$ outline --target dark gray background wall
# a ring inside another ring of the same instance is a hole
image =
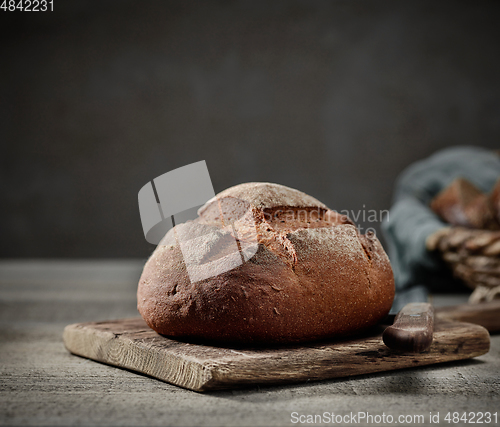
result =
[[[394,179],[407,165],[447,145],[473,144],[498,149],[500,132],[500,17],[497,2],[375,1],[88,1],[55,1],[54,13],[0,12],[0,124],[1,164],[0,257],[146,257],[153,248],[143,238],[137,203],[137,192],[148,180],[173,169],[205,158],[216,192],[245,181],[271,181],[298,188],[318,198],[336,210],[389,209]]]

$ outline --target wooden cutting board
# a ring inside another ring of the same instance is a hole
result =
[[[446,320],[472,323],[483,326],[491,333],[500,333],[500,298],[489,302],[483,302],[476,304],[465,304],[453,306],[435,308],[435,312],[438,317]]]
[[[475,357],[488,352],[490,343],[489,332],[480,325],[436,319],[433,345],[427,352],[416,354],[404,354],[392,352],[383,343],[381,336],[384,328],[378,327],[369,334],[341,341],[312,343],[301,345],[270,348],[227,348],[187,343],[166,338],[151,330],[140,317],[121,320],[74,324],[66,327],[63,336],[66,347],[72,353],[101,362],[139,372],[182,387],[200,392],[217,389],[232,388],[253,384],[286,383],[342,377],[407,368]]]

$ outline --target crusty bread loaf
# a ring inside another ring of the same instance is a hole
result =
[[[196,220],[178,225],[170,230],[145,265],[138,287],[138,310],[149,326],[159,333],[168,336],[238,344],[267,344],[300,342],[339,336],[356,332],[375,324],[385,317],[391,307],[394,295],[394,280],[389,260],[375,235],[361,235],[349,219],[330,210],[321,202],[301,192],[281,185],[266,183],[247,183],[225,190],[202,207]],[[204,264],[212,266],[214,275],[203,278],[203,268]],[[238,252],[236,258],[229,242],[236,237]],[[185,238],[186,234],[194,237],[189,242]]]
[[[494,210],[494,193],[489,197],[467,180],[463,178],[456,178],[431,201],[431,209],[449,224],[456,226],[461,226],[471,228],[495,230],[499,228],[499,223],[496,218],[496,213]]]
[[[499,178],[489,196],[490,208],[492,211],[494,215],[496,221],[500,226],[500,178]]]

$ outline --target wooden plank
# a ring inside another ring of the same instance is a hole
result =
[[[66,347],[72,353],[101,362],[136,371],[191,390],[204,391],[255,384],[297,382],[350,376],[471,358],[488,353],[490,341],[488,331],[480,326],[471,324],[436,320],[433,344],[427,352],[416,354],[404,354],[392,352],[383,344],[381,336],[384,328],[379,328],[373,334],[335,342],[323,342],[272,348],[226,348],[176,341],[159,335],[149,328],[141,317],[114,321],[74,324],[66,327],[63,336]]]
[[[497,299],[490,302],[484,302],[476,304],[465,304],[447,307],[442,307],[436,308],[436,315],[443,319],[454,321],[468,322],[480,325],[486,328],[489,332],[496,333],[500,332],[500,299]]]

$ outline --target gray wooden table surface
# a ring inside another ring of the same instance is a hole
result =
[[[493,336],[490,353],[473,360],[343,379],[285,386],[255,387],[247,389],[199,394],[154,379],[71,355],[64,348],[61,337],[64,326],[71,323],[137,316],[135,292],[143,261],[134,260],[112,261],[5,261],[0,262],[0,425],[116,425],[231,426],[294,425],[299,416],[331,414],[340,415],[362,412],[374,416],[383,414],[394,417],[394,425],[398,425],[398,416],[424,415],[427,425],[430,411],[434,415],[439,413],[441,425],[463,425],[445,422],[444,418],[448,412],[500,412],[500,335]],[[464,296],[434,296],[434,305],[449,305],[466,301]],[[356,418],[357,425],[382,425]]]

